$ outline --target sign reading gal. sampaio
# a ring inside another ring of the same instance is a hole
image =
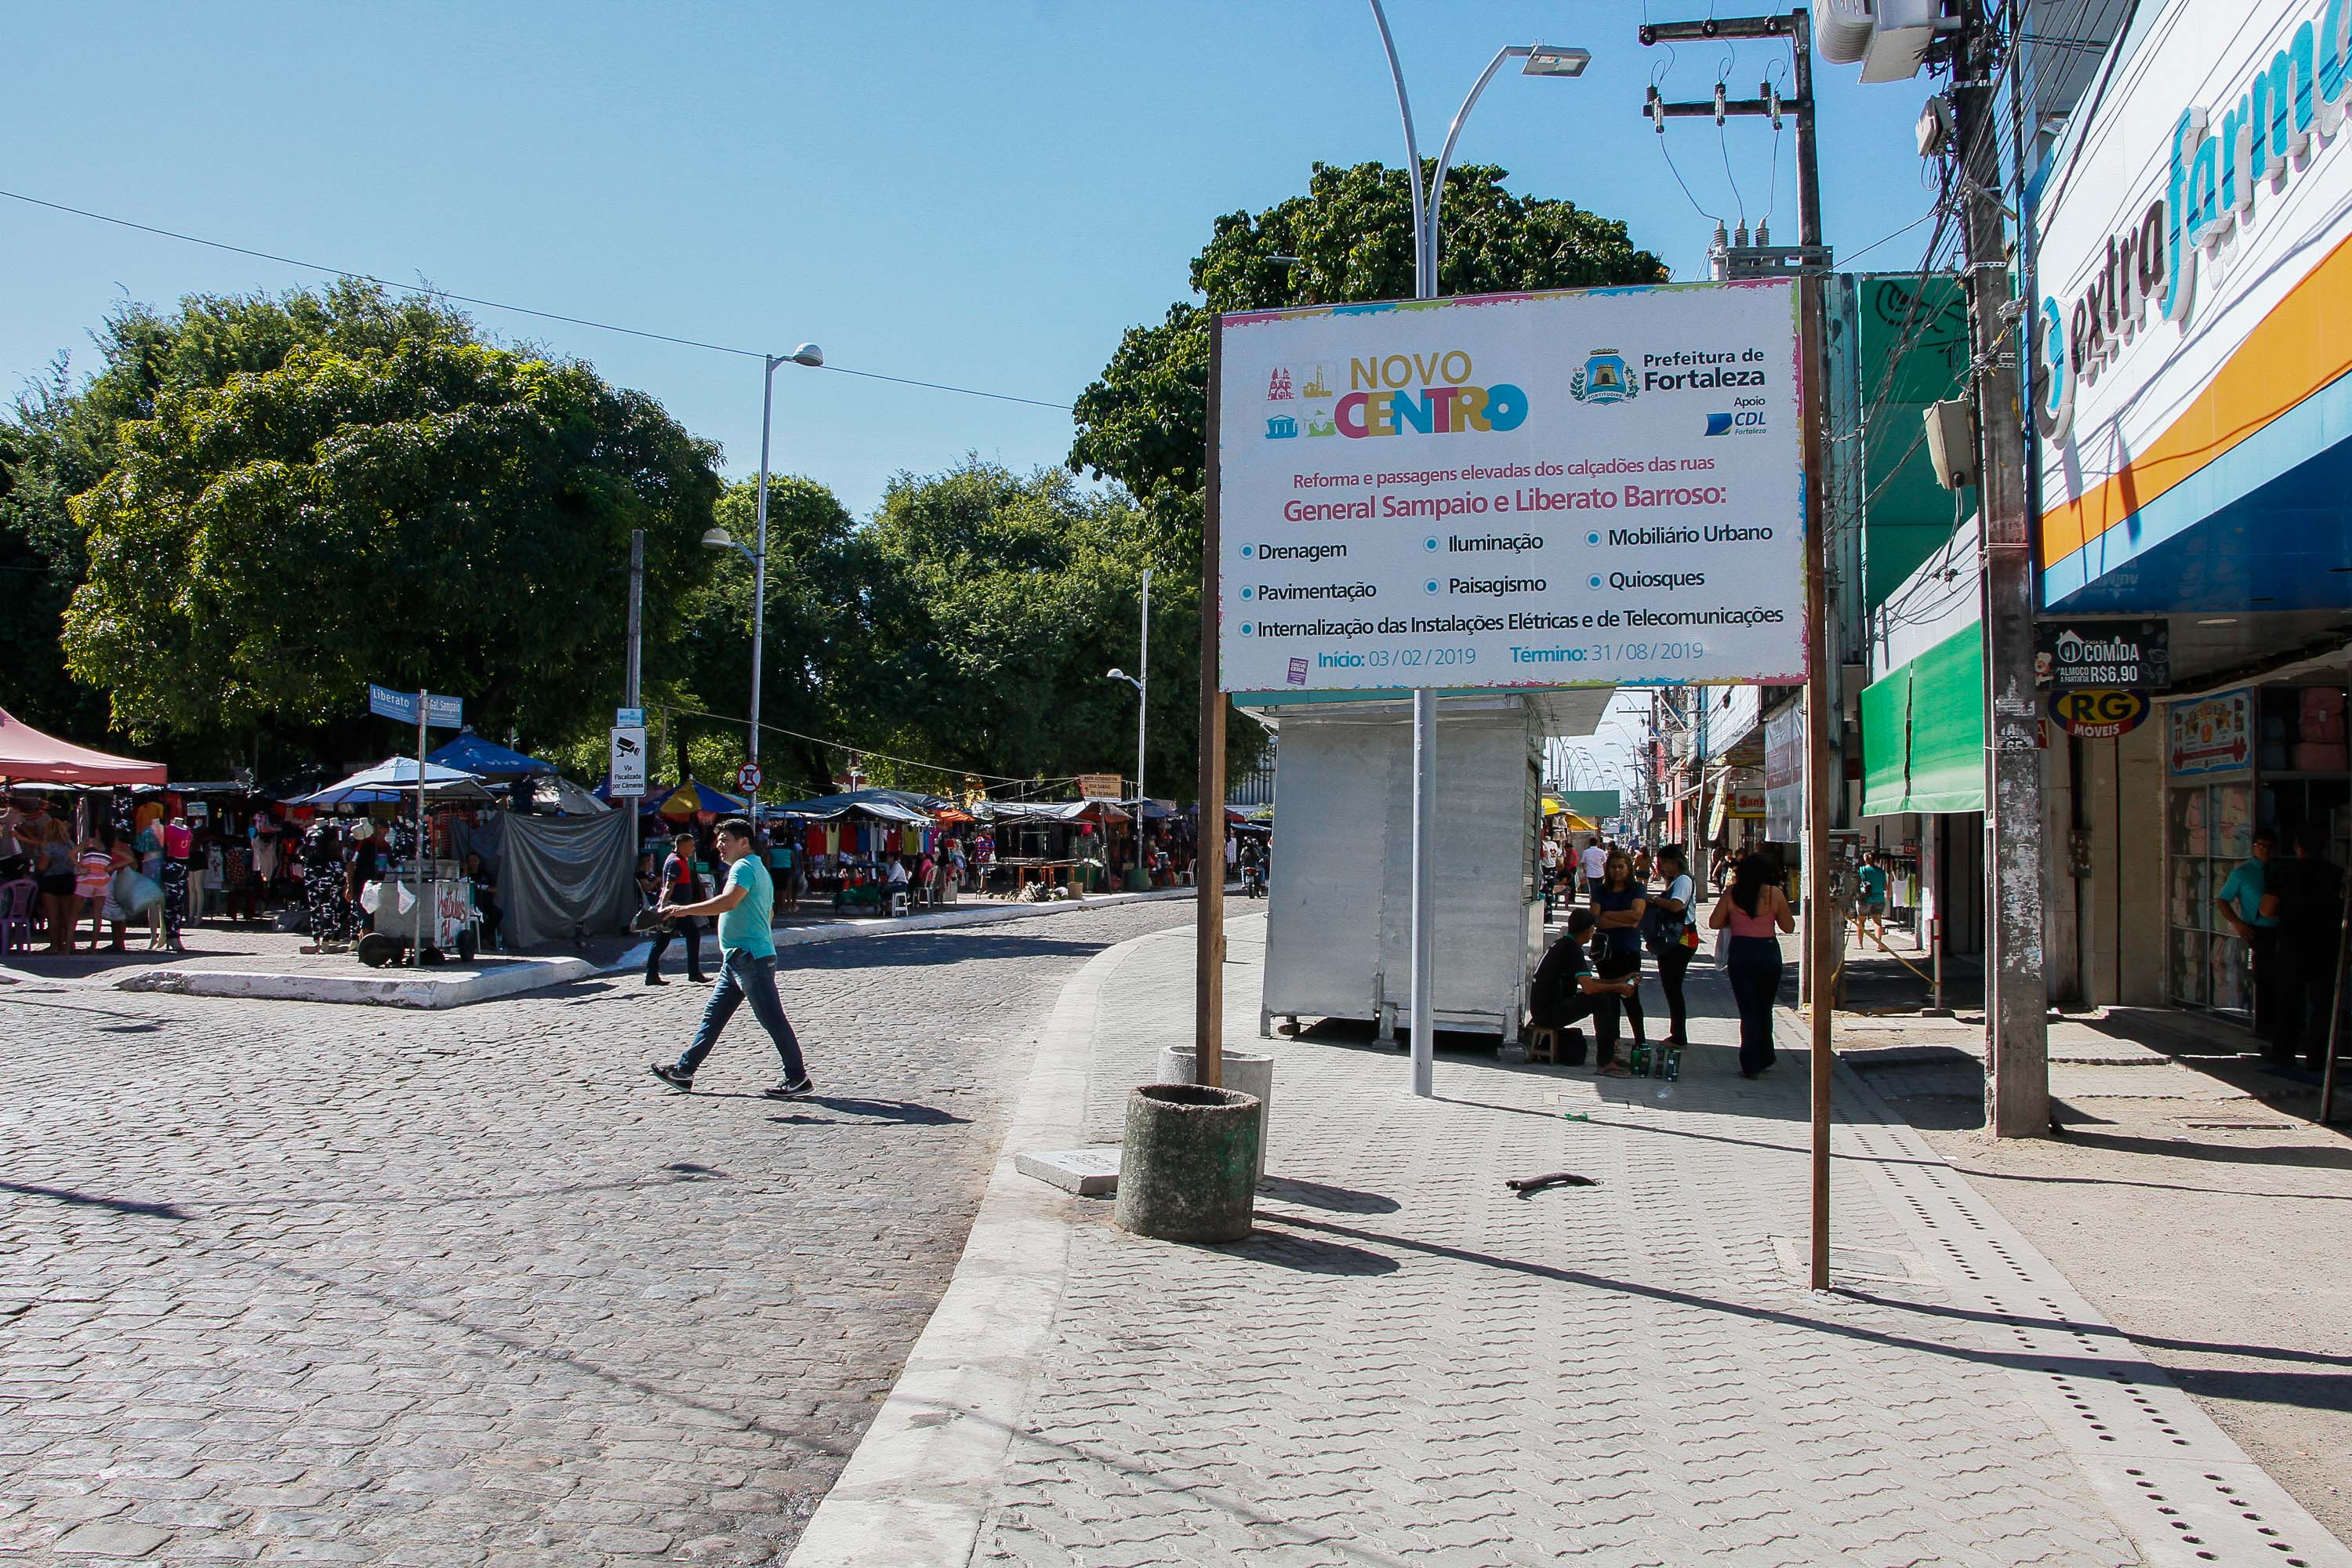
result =
[[[1788,281],[1517,294],[1238,314],[1223,317],[1219,428],[1221,684],[1227,690],[1349,689],[1801,680],[1806,673],[1797,290]]]

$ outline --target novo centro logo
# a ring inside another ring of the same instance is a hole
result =
[[[1475,363],[1466,350],[1452,349],[1425,353],[1395,353],[1350,359],[1348,391],[1332,398],[1318,372],[1298,394],[1307,423],[1302,433],[1296,416],[1285,410],[1268,416],[1267,439],[1339,436],[1353,439],[1408,434],[1447,435],[1508,432],[1520,426],[1528,416],[1528,400],[1522,387],[1507,382],[1475,384]],[[1277,369],[1270,381],[1271,402],[1288,395],[1293,385],[1288,371]]]
[[[2200,248],[2210,261],[2252,216],[2259,184],[2282,193],[2315,155],[2312,137],[2333,138],[2343,124],[2352,96],[2352,0],[2328,0],[2316,16],[2299,22],[2265,66],[2259,66],[2234,102],[2221,105],[2217,137],[2209,107],[2186,106],[2173,123],[2163,192],[2111,235],[2086,287],[2069,302],[2050,295],[2040,304],[2038,424],[2045,439],[2062,441],[2070,431],[2077,384],[2091,384],[2134,338],[2152,301],[2165,319],[2186,327],[2192,310]]]

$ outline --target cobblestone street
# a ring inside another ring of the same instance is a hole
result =
[[[1065,979],[1104,944],[1190,921],[1181,900],[787,951],[779,978],[819,1086],[816,1099],[783,1105],[757,1097],[778,1064],[746,1010],[687,1100],[660,1089],[644,1064],[680,1047],[708,992],[681,984],[648,991],[632,974],[449,1013],[222,1001],[26,984],[5,997],[10,1090],[0,1121],[0,1562],[540,1563],[769,1563],[789,1547],[871,1418],[950,1275],[1041,1025]]]

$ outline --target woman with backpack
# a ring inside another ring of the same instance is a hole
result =
[[[1611,849],[1603,861],[1601,877],[1591,894],[1591,908],[1596,929],[1593,940],[1594,975],[1601,981],[1625,984],[1622,1004],[1637,1049],[1646,1047],[1644,1015],[1638,996],[1643,946],[1642,929],[1646,904],[1643,888],[1633,879],[1631,859],[1623,849]],[[1596,1076],[1627,1077],[1630,1069],[1615,1059],[1613,1033],[1597,1046]]]
[[[1724,932],[1719,948],[1741,1019],[1740,1066],[1743,1077],[1753,1079],[1773,1064],[1772,1015],[1783,966],[1778,935],[1795,931],[1794,916],[1780,883],[1780,867],[1769,856],[1757,851],[1743,858],[1710,915],[1709,927]]]

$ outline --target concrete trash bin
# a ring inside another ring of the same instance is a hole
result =
[[[1272,1092],[1274,1086],[1274,1057],[1265,1053],[1228,1050],[1223,1054],[1223,1087],[1252,1096],[1262,1103],[1255,1177],[1263,1183],[1270,1141]],[[1164,1047],[1159,1055],[1155,1081],[1164,1084],[1190,1084],[1196,1080],[1196,1050],[1190,1046]]]
[[[1236,1091],[1190,1085],[1143,1085],[1131,1090],[1129,1100],[1115,1220],[1121,1227],[1139,1236],[1182,1242],[1225,1242],[1244,1238],[1252,1230],[1261,1104],[1255,1097]]]

